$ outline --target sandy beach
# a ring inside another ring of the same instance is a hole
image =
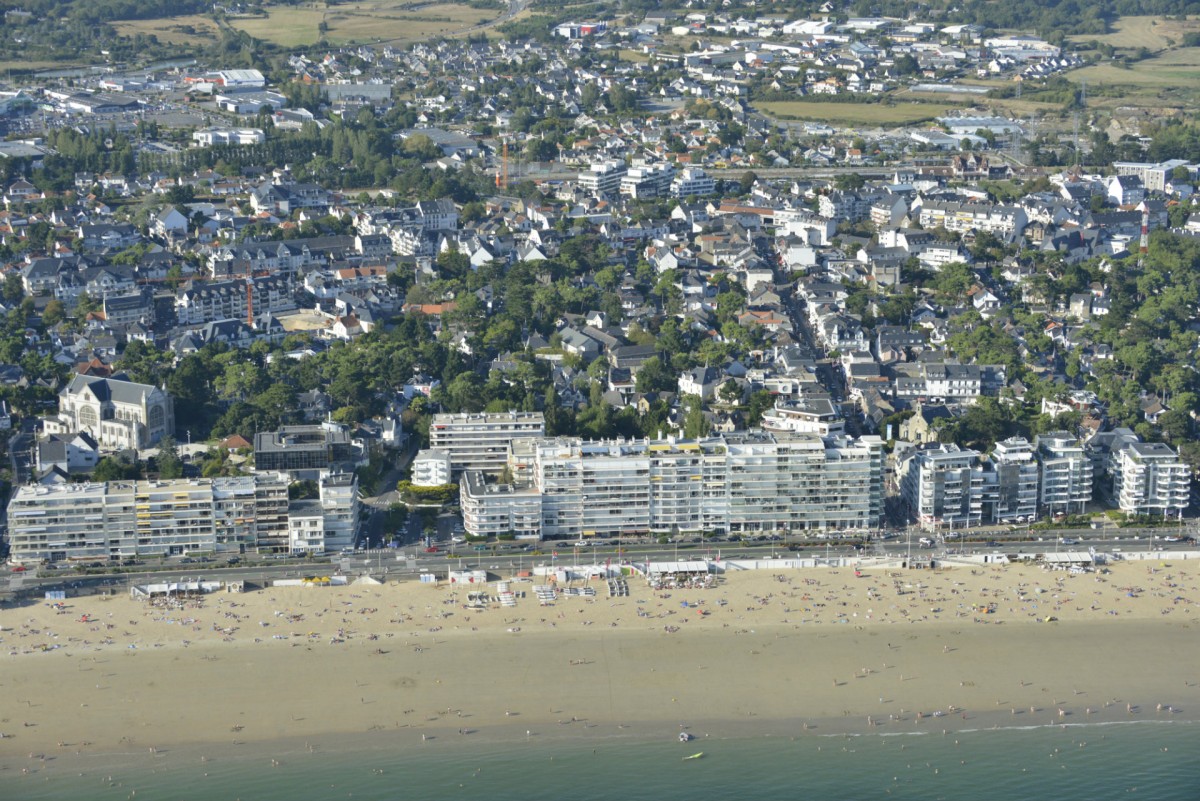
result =
[[[924,571],[826,569],[734,572],[712,589],[656,591],[635,576],[628,597],[560,597],[554,605],[539,606],[530,583],[512,585],[527,594],[514,608],[465,609],[466,589],[410,583],[334,588],[276,588],[244,594],[219,593],[176,605],[153,605],[122,596],[68,599],[60,609],[47,602],[0,610],[1,758],[27,760],[30,754],[123,752],[297,738],[314,741],[340,734],[409,730],[415,743],[434,738],[546,738],[627,733],[670,737],[682,727],[699,737],[751,729],[794,734],[881,727],[885,730],[1195,717],[1200,709],[1200,560],[1115,563],[1108,572],[1079,575],[1015,565]]]

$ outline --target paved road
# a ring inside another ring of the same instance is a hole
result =
[[[494,544],[479,552],[470,545],[439,545],[439,553],[427,554],[418,546],[315,560],[271,560],[255,564],[228,566],[221,563],[146,565],[144,573],[81,575],[72,570],[44,570],[39,574],[6,574],[0,577],[0,589],[40,591],[63,588],[73,593],[124,592],[129,585],[202,578],[260,583],[267,580],[331,575],[339,571],[353,576],[365,572],[397,577],[413,577],[420,572],[442,572],[457,566],[462,569],[484,569],[504,575],[542,565],[560,565],[618,563],[626,561],[666,561],[701,558],[756,559],[799,557],[847,557],[857,553],[849,539],[805,540],[805,546],[792,552],[785,541],[659,544],[648,543],[589,545],[577,548],[570,542],[545,542],[537,545],[538,551],[504,550]],[[1058,534],[1045,533],[1041,540],[1018,531],[989,543],[939,538],[932,548],[919,545],[919,534],[869,544],[866,555],[910,556],[915,559],[938,558],[957,553],[1039,554],[1087,550],[1090,546],[1101,552],[1161,550],[1165,556],[1173,552],[1195,549],[1195,544],[1166,540],[1176,534],[1162,529],[1097,536],[1091,533],[1074,544],[1060,543]]]

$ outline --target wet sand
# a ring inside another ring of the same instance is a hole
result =
[[[552,606],[539,606],[530,583],[512,585],[527,594],[514,608],[465,609],[466,591],[412,583],[336,588],[277,588],[242,595],[221,593],[166,609],[123,597],[69,599],[61,609],[44,602],[0,611],[1,757],[64,753],[161,751],[181,745],[222,745],[381,731],[411,732],[412,741],[568,737],[677,732],[681,725],[700,736],[757,730],[785,733],[1055,724],[1200,716],[1200,643],[1197,639],[1200,561],[1117,563],[1108,574],[1072,575],[1025,566],[917,571],[796,570],[732,573],[713,589],[655,591],[633,577],[629,597],[562,597]]]

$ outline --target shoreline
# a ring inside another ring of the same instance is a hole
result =
[[[1071,576],[1012,566],[994,571],[909,571],[895,582],[886,573],[856,578],[849,570],[791,571],[785,574],[733,574],[714,589],[658,592],[631,581],[631,598],[565,599],[543,608],[527,597],[516,609],[466,610],[446,590],[412,584],[318,589],[276,588],[252,594],[208,596],[193,608],[155,609],[127,599],[72,599],[65,610],[44,604],[0,611],[1,690],[14,700],[0,725],[0,759],[25,761],[27,753],[85,754],[251,746],[388,733],[428,746],[526,740],[542,743],[594,738],[673,739],[681,727],[714,737],[940,733],[946,730],[1195,720],[1200,696],[1200,645],[1188,630],[1196,623],[1200,563],[1121,566],[1108,575]],[[33,649],[39,639],[61,645],[48,653]],[[112,640],[84,645],[80,632]]]

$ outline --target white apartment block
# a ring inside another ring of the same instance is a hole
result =
[[[354,546],[360,526],[360,515],[361,507],[358,501],[359,489],[355,473],[337,472],[323,475],[319,481],[319,502],[323,517],[322,523],[323,535],[320,551],[330,552]]]
[[[823,437],[842,434],[844,430],[844,421],[831,400],[825,397],[802,397],[795,399],[777,399],[773,408],[768,410],[763,414],[761,426],[766,431],[781,432],[785,431],[816,434]]]
[[[430,427],[430,448],[449,453],[452,474],[457,475],[467,469],[498,473],[507,463],[513,440],[545,437],[545,422],[542,412],[523,412],[513,411],[504,413],[463,413],[434,415]]]
[[[522,443],[512,459],[513,484],[494,488],[464,475],[461,494],[467,530],[473,534],[491,532],[519,518],[525,533],[536,505],[540,505],[537,533],[546,538],[600,537],[681,531],[761,532],[841,529],[866,530],[879,525],[882,512],[883,460],[882,441],[873,436],[855,440],[799,434],[746,431],[696,440],[585,441],[575,438],[544,439]]]
[[[426,487],[441,486],[452,483],[452,473],[450,455],[447,451],[434,449],[423,449],[417,453],[412,462],[412,482],[415,486]]]
[[[297,308],[291,282],[277,276],[216,282],[196,283],[188,286],[180,291],[175,302],[177,319],[180,325],[197,325],[215,321],[233,319],[247,321],[251,316],[256,319],[265,314],[272,314]]]
[[[1128,442],[1113,454],[1109,469],[1113,479],[1113,495],[1122,511],[1130,514],[1149,515],[1163,515],[1180,514],[1189,505],[1190,491],[1190,470],[1173,449],[1161,443]]]
[[[678,198],[701,196],[712,194],[716,191],[716,181],[701,168],[690,167],[685,169],[671,181],[670,190],[671,197]]]
[[[1063,430],[1039,435],[1034,439],[1041,468],[1040,487],[1040,505],[1047,514],[1081,514],[1092,498],[1093,484],[1093,466],[1083,447],[1075,438]]]
[[[949,444],[939,444],[935,446],[915,451],[900,463],[900,480],[901,494],[910,512],[923,527],[936,528],[947,526],[953,529],[980,525],[983,518],[983,494],[984,476],[979,464],[979,452]]]
[[[1129,162],[1114,162],[1113,167],[1118,176],[1134,176],[1140,178],[1146,191],[1164,192],[1166,185],[1176,167],[1186,167],[1190,173],[1194,174],[1197,166],[1182,159],[1173,159],[1157,163]]]
[[[668,195],[674,174],[674,167],[668,163],[659,163],[630,169],[620,180],[619,187],[620,194],[633,198],[647,198],[660,197]]]
[[[615,194],[619,190],[622,178],[626,175],[627,167],[623,161],[607,161],[590,165],[589,169],[579,174],[577,181],[580,188],[592,194]]]
[[[1033,447],[1025,438],[1013,437],[997,443],[991,457],[991,469],[985,472],[983,500],[988,519],[996,523],[1021,523],[1035,521],[1038,512],[1039,468]]]
[[[207,129],[194,132],[191,137],[198,147],[209,147],[219,145],[236,145],[240,146],[260,144],[266,140],[264,130],[252,128],[242,129]]]
[[[806,209],[783,209],[775,211],[775,221],[778,233],[781,228],[784,233],[800,237],[811,246],[827,246],[836,235],[837,223],[835,219],[814,215]]]
[[[202,552],[281,551],[288,549],[288,477],[281,473],[262,473],[244,477],[163,481],[122,481],[49,486],[29,485],[18,488],[9,504],[7,514],[12,561],[20,562],[75,560],[96,560]],[[356,495],[342,500],[356,506]]]
[[[475,536],[497,537],[511,533],[519,538],[537,538],[541,529],[542,497],[538,490],[530,485],[487,483],[485,476],[481,471],[467,470],[462,475],[460,496],[465,530]]]
[[[964,203],[953,201],[924,201],[921,206],[919,216],[921,226],[927,230],[938,227],[954,232],[964,232],[969,230],[986,231],[996,234],[1021,234],[1028,222],[1024,211],[1016,207],[984,203]]]

